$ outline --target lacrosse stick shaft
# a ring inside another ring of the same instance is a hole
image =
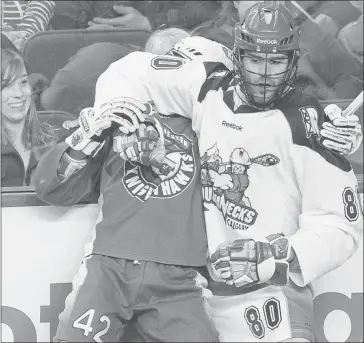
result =
[[[349,116],[355,113],[363,104],[363,90],[352,102],[342,113],[342,116],[347,117],[345,116]]]
[[[316,23],[313,17],[295,1],[291,1],[292,4],[298,9],[312,22],[316,24]]]

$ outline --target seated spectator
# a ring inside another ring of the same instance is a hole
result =
[[[224,45],[232,50],[234,42],[233,35],[233,30],[235,25],[237,21],[242,21],[245,16],[246,11],[256,3],[261,1],[258,0],[254,1],[221,1],[221,9],[219,13],[216,17],[211,20],[205,22],[191,31],[191,35],[196,36],[201,36],[208,39],[212,40]]]
[[[224,45],[232,50],[234,42],[233,35],[233,29],[235,25],[239,20],[245,16],[245,11],[259,1],[223,1],[221,4],[221,9],[219,13],[216,17],[211,20],[205,22],[191,31],[191,35],[196,36],[201,36],[208,39],[212,40]]]
[[[363,7],[363,1],[321,1],[321,6],[313,13],[312,14],[316,22],[325,30],[330,30],[333,35],[336,36],[340,30],[348,24],[357,20],[360,15],[360,6]]]
[[[189,30],[194,28],[204,22],[216,17],[220,10],[221,6],[220,1],[110,1],[106,0],[96,1],[57,1],[56,2],[55,14],[51,22],[54,29],[69,29],[88,28],[92,29],[128,28],[153,30],[169,27],[178,27]]]
[[[97,14],[95,8],[95,3],[106,3],[104,4],[112,3],[112,1],[73,1],[69,0],[67,1],[63,1],[57,0],[56,5],[54,10],[54,14],[51,21],[51,25],[54,30],[79,29],[83,29],[88,27],[88,22]],[[102,8],[99,14],[100,16],[103,12]]]
[[[96,82],[99,76],[107,69],[110,64],[132,52],[136,49],[122,44],[107,42],[98,42],[82,48],[74,55],[70,59],[66,65],[56,73],[48,88],[45,89],[41,95],[41,107],[47,110],[62,110],[77,116],[83,108],[93,106]]]
[[[32,180],[35,169],[42,155],[57,143],[59,139],[63,139],[69,134],[61,127],[64,120],[69,118],[62,117],[62,121],[57,117],[49,118],[47,123],[44,118],[38,117],[31,95],[31,88],[24,62],[21,56],[13,50],[7,49],[2,49],[1,54],[1,72],[2,76],[1,89],[1,96],[2,100],[1,111],[1,141],[2,145],[1,154],[1,186],[6,187],[13,186],[32,185]]]
[[[49,110],[62,110],[77,115],[83,108],[93,106],[94,100],[95,88],[98,77],[108,68],[110,64],[125,56],[136,49],[119,43],[99,42],[80,49],[61,70],[57,72],[48,89],[43,92],[41,96],[41,103],[43,108]],[[170,50],[177,42],[188,35],[186,31],[174,28],[158,31],[151,35],[146,43],[145,47],[148,51],[163,54]]]
[[[115,1],[108,13],[109,18],[95,16],[89,24],[91,28],[104,27],[124,27],[140,29],[154,30],[167,27],[179,27],[187,30],[191,30],[206,21],[215,18],[221,9],[221,4],[217,1]]]
[[[2,22],[2,31],[13,43],[20,52],[24,44],[25,40],[35,33],[46,30],[52,17],[55,4],[55,1],[9,1],[1,0]]]
[[[340,30],[337,37],[343,48],[358,64],[359,67],[349,73],[342,75],[336,81],[333,87],[338,98],[349,99],[355,97],[363,88],[363,14],[361,14],[359,18],[355,21],[346,25],[345,27]]]
[[[358,11],[348,1],[344,2],[328,2],[332,5],[329,9],[325,1],[318,10],[319,16],[313,15],[315,18],[314,22],[309,19],[301,24],[302,33],[301,46],[302,55],[298,72],[298,77],[307,77],[312,81],[311,90],[320,100],[331,99],[347,99],[354,98],[359,94],[363,87],[362,77],[363,71],[362,63],[352,54],[348,48],[344,46],[337,35],[340,29],[342,24],[348,22],[345,13],[349,13],[350,18],[358,18],[360,13],[353,17],[353,11]],[[332,16],[332,20],[328,17],[323,16],[323,14]],[[362,38],[360,42],[362,45]]]
[[[81,1],[73,1],[69,0],[65,1],[57,0],[54,12],[54,15],[51,21],[52,28],[55,30],[76,29],[83,29],[87,28],[94,17],[107,18],[113,18],[117,16],[117,13],[113,11],[113,4],[118,1],[101,0]]]
[[[345,26],[339,31],[337,36],[339,41],[349,53],[351,53],[362,66],[363,64],[363,1],[350,1],[355,8],[360,12],[360,16],[355,20],[349,23]]]

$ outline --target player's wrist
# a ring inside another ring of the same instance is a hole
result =
[[[82,151],[78,150],[74,150],[73,148],[69,147],[66,151],[66,152],[72,159],[79,160],[83,160],[89,157],[89,156]]]
[[[78,158],[70,156],[70,155],[66,150],[61,157],[57,169],[57,174],[58,178],[62,183],[66,182],[69,178],[80,170],[84,168],[87,164],[88,159],[86,158],[82,158],[82,160],[78,154],[77,157]]]

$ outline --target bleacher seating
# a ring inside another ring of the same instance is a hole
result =
[[[133,45],[143,47],[151,32],[146,30],[123,29],[95,30],[80,29],[78,30],[65,30],[40,32],[33,35],[27,40],[22,51],[25,60],[30,73],[38,73],[44,75],[48,80],[52,80],[55,73],[65,65],[71,56],[72,56],[81,48],[97,42],[114,42]]]

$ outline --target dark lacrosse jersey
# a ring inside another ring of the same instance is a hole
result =
[[[202,266],[206,264],[207,252],[207,245],[202,204],[202,199],[197,139],[191,127],[191,120],[178,116],[170,116],[162,119],[167,153],[166,160],[167,168],[153,169],[129,162],[125,162],[113,151],[112,140],[108,139],[104,147],[95,158],[90,158],[87,165],[64,183],[60,182],[57,177],[57,167],[61,156],[68,147],[66,143],[62,143],[46,154],[39,164],[36,175],[36,191],[40,198],[49,204],[70,206],[87,199],[100,192],[103,196],[102,213],[102,220],[97,224],[93,244],[93,253],[135,260],[144,260],[170,264],[192,266]]]

